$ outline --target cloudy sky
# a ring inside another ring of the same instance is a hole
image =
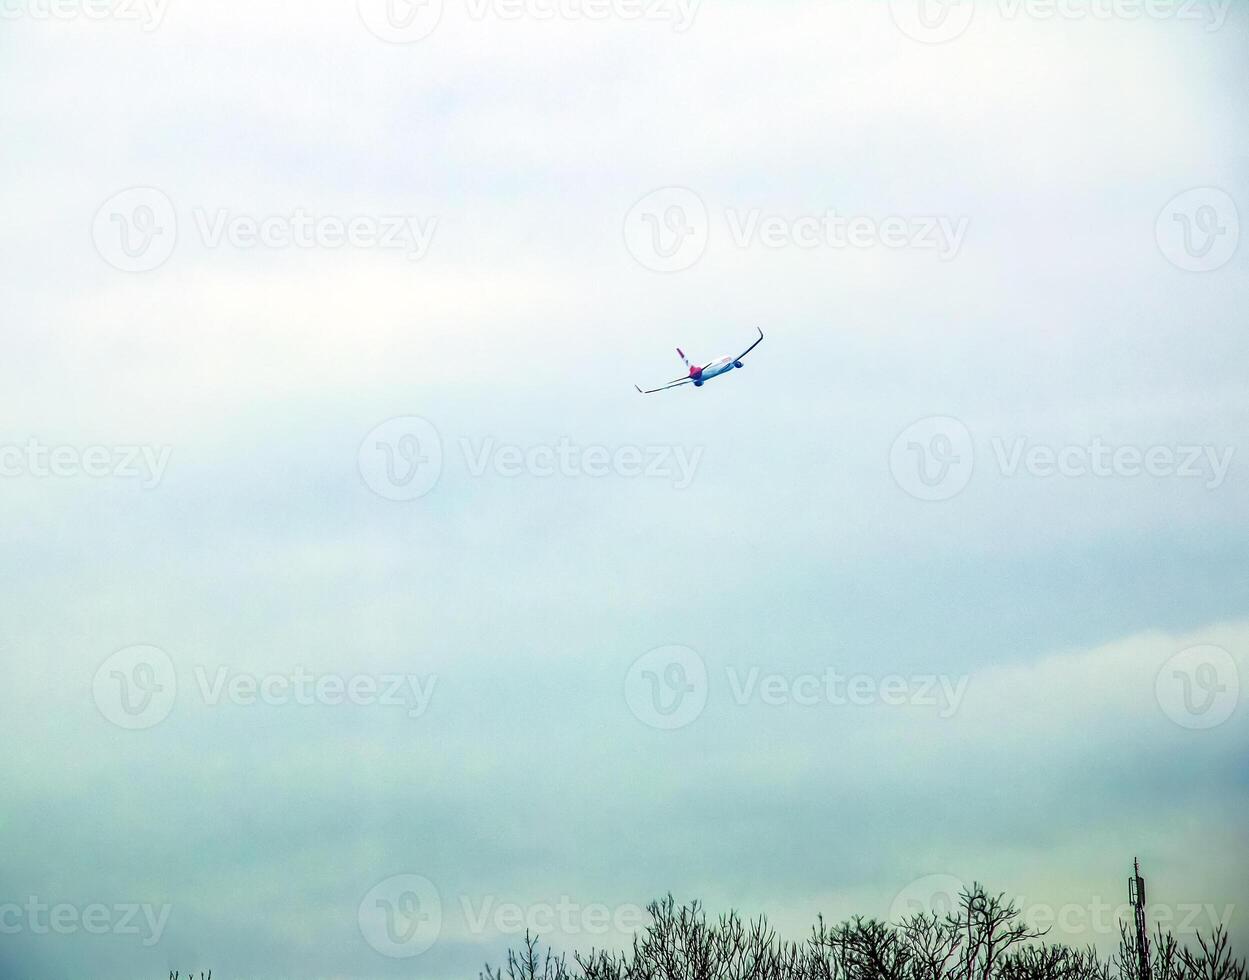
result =
[[[1187,935],[1222,921],[1249,935],[1246,844],[1249,653],[1249,390],[1245,383],[1249,250],[1239,239],[1249,204],[1249,10],[1222,1],[736,2],[729,0],[392,0],[0,0],[3,388],[0,464],[5,589],[0,592],[0,972],[6,976],[130,978],[212,968],[216,977],[472,977],[530,926],[564,949],[622,942],[660,894],[768,915],[797,939],[817,914],[887,916],[935,904],[972,879],[1006,892],[1058,938],[1111,946],[1133,856],[1140,855],[1157,917]],[[682,376],[676,345],[700,362],[744,349],[766,331],[741,373],[643,399],[634,391]]]

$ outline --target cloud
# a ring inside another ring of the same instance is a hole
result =
[[[1,445],[169,447],[159,487],[120,479],[0,477],[7,586],[0,598],[2,778],[0,899],[172,905],[165,938],[150,950],[125,935],[5,936],[8,970],[110,977],[212,967],[222,975],[468,975],[513,938],[494,913],[515,902],[527,917],[567,900],[617,911],[667,892],[770,914],[795,935],[819,912],[884,914],[907,883],[930,873],[980,879],[1047,906],[1117,899],[1131,854],[1140,853],[1157,902],[1243,906],[1244,707],[1209,731],[1177,723],[1230,680],[1168,662],[1194,644],[1225,648],[1243,682],[1249,635],[1244,553],[1243,247],[1225,268],[1197,276],[1168,263],[1154,226],[1169,199],[1214,184],[1249,207],[1238,141],[1245,113],[1226,95],[1243,62],[1244,17],[1211,34],[1190,23],[1010,20],[982,8],[971,31],[948,46],[913,43],[879,3],[702,5],[693,26],[472,17],[457,3],[419,45],[385,45],[364,29],[354,3],[173,4],[156,31],[122,23],[6,21],[5,155],[0,159],[6,346]],[[844,215],[967,218],[967,238],[954,260],[912,250],[737,246],[729,218],[753,210],[791,223],[832,210]],[[999,471],[994,439],[1053,447],[1210,445],[1237,449],[1222,487],[1171,478],[1053,478]],[[383,248],[212,245],[197,219],[309,215],[437,218],[428,253],[417,262]],[[398,705],[205,703],[195,668],[239,678],[437,676],[427,713],[415,719]],[[691,484],[623,475],[474,472],[463,443],[528,451],[561,445],[679,449],[700,456]],[[390,875],[425,875],[442,890],[444,933],[415,963],[380,957],[359,928],[359,901]],[[444,468],[430,494],[402,505],[371,493],[357,466],[362,440],[387,418],[424,416],[440,434]],[[624,677],[640,655],[675,643],[705,657],[711,688],[697,721],[673,733],[650,729],[629,710]],[[687,271],[658,276],[629,254],[624,217],[647,193],[687,186],[707,207],[706,254]],[[957,417],[972,436],[977,465],[963,492],[934,504],[911,497],[889,464],[898,433],[927,416]],[[92,240],[93,217],[115,193],[135,185],[159,188],[175,208],[179,240],[153,272],[121,272]],[[177,673],[169,716],[145,732],[113,727],[94,699],[95,674],[113,652],[142,643],[165,649]],[[930,705],[794,703],[828,669],[873,680],[937,677],[967,686],[950,718]],[[741,349],[758,323],[769,335],[745,371],[704,390],[643,401],[630,385],[675,377],[677,343],[699,359]],[[779,675],[789,702],[735,704],[729,677]],[[1083,919],[1067,932],[1078,941],[1107,941]]]

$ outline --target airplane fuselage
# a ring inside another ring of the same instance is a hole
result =
[[[734,369],[742,366],[741,362],[736,360],[732,357],[724,357],[701,367],[691,367],[690,376],[694,381],[695,386],[701,387],[703,383],[714,378],[727,373]]]

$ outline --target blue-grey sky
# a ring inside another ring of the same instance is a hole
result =
[[[604,0],[302,0],[10,0],[0,5],[3,387],[0,468],[5,589],[0,594],[0,974],[25,978],[129,978],[212,968],[216,977],[469,977],[532,926],[562,949],[626,942],[646,902],[665,893],[770,916],[796,939],[817,914],[887,916],[928,906],[972,879],[1005,891],[1057,938],[1112,947],[1132,856],[1141,856],[1157,917],[1185,935],[1227,920],[1243,948],[1249,928],[1245,819],[1249,646],[1248,304],[1249,10],[1219,0],[985,0],[795,3]],[[768,336],[739,373],[643,399],[632,390],[681,376],[678,344],[698,363],[746,349],[761,326]]]

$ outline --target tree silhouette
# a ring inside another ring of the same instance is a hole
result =
[[[781,939],[763,916],[746,922],[734,911],[710,920],[699,901],[679,905],[671,895],[647,906],[653,922],[633,937],[631,949],[621,952],[594,949],[572,953],[573,961],[540,949],[539,938],[527,933],[522,950],[510,952],[503,968],[484,967],[479,980],[932,980],[1143,980],[1133,932],[1122,924],[1119,953],[1104,960],[1092,946],[1081,949],[1043,941],[1045,932],[1025,925],[1016,906],[1002,894],[992,895],[977,882],[962,892],[957,909],[946,916],[920,912],[893,924],[859,916],[832,926],[820,918],[805,941],[794,942]],[[1160,927],[1148,947],[1152,980],[1246,980],[1245,962],[1234,958],[1227,933],[1221,925],[1209,936],[1198,933],[1194,947],[1184,946]]]

